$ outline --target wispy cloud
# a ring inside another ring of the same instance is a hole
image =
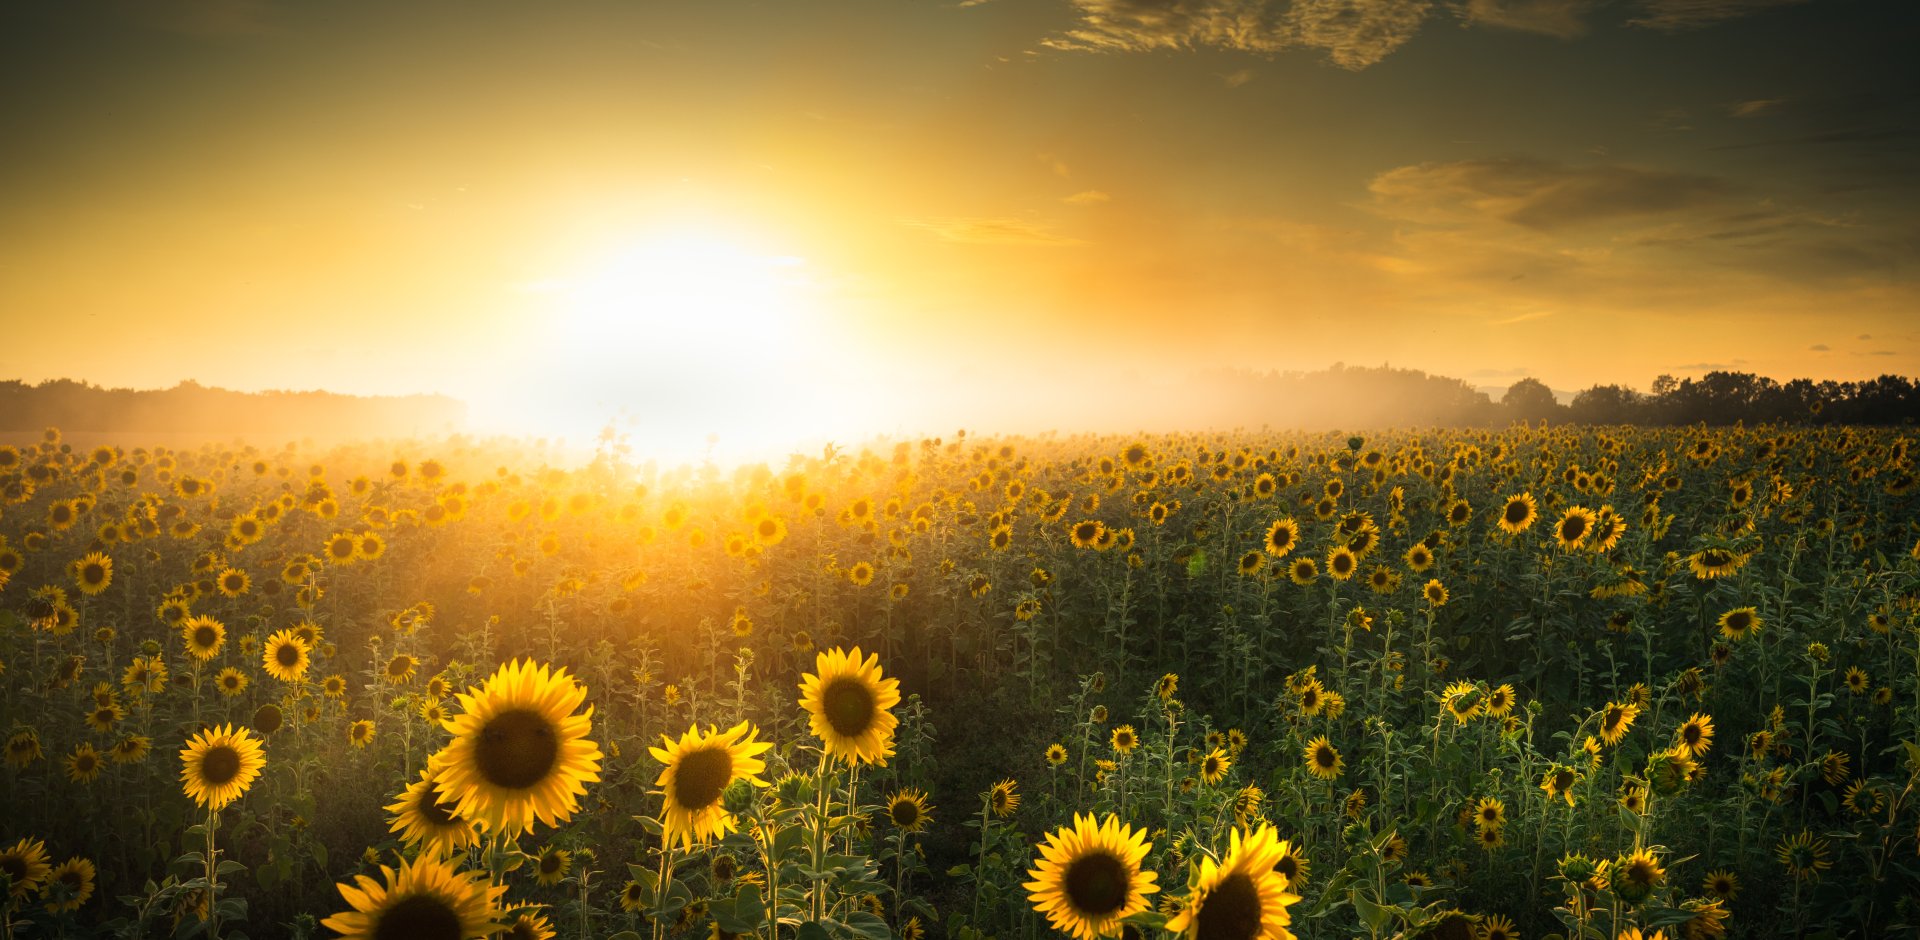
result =
[[[1232,72],[1223,74],[1219,76],[1228,88],[1237,88],[1243,86],[1253,81],[1256,76],[1255,70],[1243,68]]]
[[[1357,71],[1377,63],[1415,35],[1433,7],[1431,0],[1292,0],[1291,4],[1271,0],[1071,0],[1079,19],[1075,26],[1042,41],[1042,46],[1064,50],[1118,52],[1215,48],[1272,54],[1294,48],[1321,49],[1334,64]]]
[[[1553,316],[1555,311],[1534,311],[1491,321],[1491,325],[1499,326],[1510,325],[1543,319]]]
[[[1806,0],[1642,0],[1643,14],[1627,21],[1632,25],[1670,31],[1694,29],[1772,9],[1802,3]]]
[[[1061,201],[1075,205],[1091,205],[1105,203],[1111,200],[1111,196],[1106,192],[1098,190],[1086,190],[1064,197]]]
[[[1543,231],[1629,216],[1646,216],[1681,210],[1719,199],[1729,191],[1728,185],[1716,178],[1617,164],[1575,166],[1528,158],[1495,158],[1418,164],[1391,169],[1375,177],[1369,186],[1375,210],[1389,217],[1440,224],[1494,219]]]
[[[1055,247],[1068,247],[1086,245],[1084,240],[1058,234],[1049,225],[1024,219],[1005,217],[937,217],[902,220],[902,224],[929,232],[945,241],[968,244]]]
[[[1781,98],[1773,99],[1757,99],[1738,102],[1729,107],[1729,112],[1732,117],[1739,118],[1750,118],[1762,116],[1776,111],[1781,105],[1785,104],[1787,99]]]
[[[1484,25],[1569,39],[1583,35],[1587,30],[1586,16],[1595,5],[1595,0],[1469,0],[1461,12],[1469,25]]]

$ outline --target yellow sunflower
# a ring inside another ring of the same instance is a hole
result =
[[[296,636],[291,629],[283,629],[271,635],[263,647],[263,665],[268,674],[278,680],[291,683],[302,679],[310,664],[311,645]]]
[[[584,702],[588,690],[569,676],[564,668],[555,670],[543,664],[517,660],[501,666],[482,686],[456,696],[464,712],[442,723],[454,739],[431,759],[441,796],[455,799],[458,814],[485,830],[517,835],[531,830],[535,820],[554,826],[572,817],[587,782],[599,781],[601,750],[586,736],[591,729],[592,706],[581,714],[573,714]]]
[[[1735,641],[1743,640],[1759,631],[1764,624],[1755,607],[1743,607],[1730,610],[1722,614],[1718,620],[1719,631],[1722,636]]]
[[[226,633],[225,626],[209,616],[197,615],[182,620],[179,629],[188,653],[196,660],[207,661],[218,655],[224,644]]]
[[[96,868],[91,860],[79,857],[73,857],[53,868],[46,881],[47,907],[50,912],[57,913],[79,910],[91,897],[95,891]]]
[[[1508,497],[1501,513],[1499,527],[1509,535],[1518,535],[1531,525],[1536,520],[1536,504],[1532,495],[1526,491]]]
[[[1309,772],[1315,777],[1330,781],[1337,779],[1344,771],[1344,761],[1337,749],[1331,744],[1327,736],[1321,735],[1310,741],[1304,749],[1304,756]]]
[[[1201,760],[1199,772],[1202,780],[1209,785],[1218,784],[1225,778],[1232,765],[1232,760],[1222,748],[1216,747],[1207,753]]]
[[[1588,537],[1592,534],[1597,520],[1594,511],[1580,506],[1572,506],[1565,511],[1554,529],[1554,540],[1562,550],[1573,551],[1583,547]]]
[[[927,802],[927,794],[916,788],[908,788],[895,793],[888,801],[885,811],[887,818],[895,827],[904,832],[918,832],[930,822],[932,806]]]
[[[771,743],[755,741],[757,730],[745,721],[726,731],[709,730],[704,733],[692,727],[677,741],[662,735],[664,747],[649,748],[652,756],[666,765],[655,782],[663,794],[663,837],[668,844],[689,848],[721,837],[735,828],[732,815],[721,805],[725,790],[738,780],[765,787],[768,783],[758,775],[765,770],[765,763],[757,756],[772,747]]]
[[[103,593],[112,582],[113,563],[110,557],[101,552],[92,552],[73,563],[72,573],[79,590],[83,593],[91,596]]]
[[[1600,739],[1608,745],[1617,744],[1631,727],[1640,711],[1638,706],[1628,703],[1614,703],[1610,702],[1603,711],[1601,716]]]
[[[1166,924],[1166,930],[1193,940],[1290,940],[1295,935],[1288,929],[1291,919],[1286,907],[1299,901],[1301,896],[1287,892],[1288,878],[1274,870],[1287,851],[1271,826],[1264,824],[1249,834],[1235,828],[1227,856],[1217,864],[1211,857],[1203,858],[1191,889],[1178,914]]]
[[[840,648],[816,654],[816,672],[803,675],[799,704],[810,714],[810,732],[821,740],[828,758],[839,758],[851,763],[868,763],[885,766],[887,757],[893,753],[892,740],[898,719],[888,710],[900,703],[899,680],[883,678],[876,653],[863,657],[858,645],[850,653]]]
[[[402,864],[398,871],[381,865],[385,886],[365,875],[354,876],[357,886],[337,882],[337,888],[352,910],[328,917],[321,923],[347,940],[376,940],[393,937],[417,938],[421,940],[465,940],[492,935],[505,926],[495,919],[500,915],[495,903],[508,888],[491,885],[484,871],[460,872],[450,863],[428,854]]]
[[[1685,757],[1696,758],[1703,756],[1710,747],[1714,733],[1714,727],[1710,716],[1696,712],[1676,730],[1677,745]]]
[[[244,727],[224,725],[201,732],[188,740],[187,747],[180,751],[183,767],[181,777],[184,794],[203,807],[217,811],[244,794],[261,773],[266,763],[262,742]]]
[[[427,851],[442,854],[458,851],[478,842],[479,836],[472,824],[456,814],[456,803],[440,795],[434,775],[429,767],[421,771],[419,779],[409,785],[396,802],[383,807],[391,814],[390,830],[408,844],[419,844]]]
[[[1271,524],[1266,533],[1263,545],[1265,552],[1277,558],[1284,557],[1295,548],[1299,540],[1300,526],[1291,518],[1283,518]]]
[[[1046,915],[1053,927],[1081,940],[1120,936],[1122,919],[1148,908],[1147,895],[1159,892],[1156,872],[1141,870],[1141,863],[1150,850],[1146,832],[1121,825],[1118,817],[1110,815],[1098,823],[1093,815],[1076,815],[1072,826],[1054,831],[1040,847],[1038,864],[1027,873],[1034,880],[1024,883],[1035,911]]]
[[[1021,802],[1017,782],[1010,778],[995,782],[986,793],[986,802],[996,817],[1004,819],[1016,812]]]
[[[23,838],[11,847],[0,851],[0,871],[9,876],[11,897],[23,898],[39,889],[48,877],[51,870],[43,841]]]

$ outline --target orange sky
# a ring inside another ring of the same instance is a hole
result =
[[[1914,15],[1892,5],[1778,0],[1074,0],[420,4],[88,1],[0,11],[0,205],[0,376],[154,387],[189,378],[226,387],[446,392],[471,401],[478,425],[530,430],[672,411],[661,434],[885,431],[966,412],[956,395],[1002,393],[1011,408],[1203,368],[1314,369],[1336,361],[1416,367],[1494,386],[1534,374],[1560,390],[1731,367],[1784,378],[1920,374],[1920,312],[1913,278],[1915,70],[1898,54]]]

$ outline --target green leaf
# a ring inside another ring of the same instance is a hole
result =
[[[1349,898],[1356,912],[1367,926],[1376,933],[1384,929],[1395,916],[1395,910],[1373,903],[1356,890],[1350,893]]]

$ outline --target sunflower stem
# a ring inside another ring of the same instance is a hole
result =
[[[216,853],[216,833],[218,822],[218,811],[212,808],[210,803],[206,827],[207,845],[205,858],[207,874],[206,878],[207,916],[208,929],[207,934],[209,940],[217,940],[219,924],[217,902],[218,879]]]

